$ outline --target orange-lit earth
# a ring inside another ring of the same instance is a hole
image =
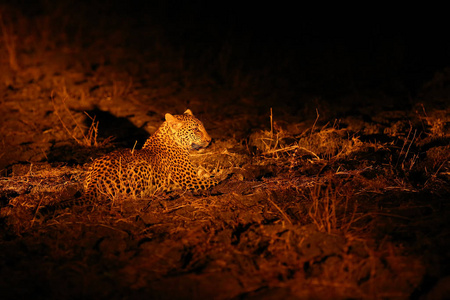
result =
[[[0,299],[378,299],[443,299],[450,294],[450,231],[449,227],[450,165],[450,46],[438,17],[425,24],[413,17],[351,15],[306,8],[300,10],[274,3],[271,7],[195,2],[182,4],[170,1],[118,3],[106,1],[35,1],[7,1],[0,4]],[[124,197],[106,202],[76,202],[83,194],[83,177],[93,159],[119,148],[140,148],[163,121],[165,113],[180,114],[189,108],[202,121],[213,140],[208,148],[192,152],[191,158],[202,176],[213,176],[222,181],[218,186],[203,192],[177,191],[136,199]]]

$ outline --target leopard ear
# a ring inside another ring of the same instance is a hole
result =
[[[176,120],[174,116],[169,113],[166,113],[165,116],[165,120],[170,123],[172,122],[176,122]]]
[[[165,119],[169,125],[172,129],[177,130],[182,127],[182,122],[180,122],[172,115],[166,112]]]
[[[183,113],[185,114],[193,116],[193,114],[191,110],[189,109],[188,109]]]

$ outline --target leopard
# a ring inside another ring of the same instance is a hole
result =
[[[120,149],[95,159],[90,166],[84,181],[84,199],[116,199],[120,197],[141,198],[151,196],[158,192],[165,192],[183,189],[196,191],[208,189],[218,184],[218,180],[213,177],[200,177],[196,171],[189,157],[191,150],[198,150],[206,147],[210,144],[212,139],[206,131],[202,122],[194,116],[191,110],[187,109],[182,115],[165,114],[165,120],[162,124],[145,142],[141,149]]]

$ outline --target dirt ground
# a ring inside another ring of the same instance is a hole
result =
[[[400,77],[402,52],[373,52],[367,59],[373,62],[363,67],[358,59],[339,54],[341,44],[321,44],[309,36],[302,36],[303,47],[293,47],[285,36],[265,28],[246,31],[256,19],[230,22],[224,15],[201,18],[200,4],[191,8],[159,3],[141,10],[124,4],[101,1],[97,3],[41,1],[31,6],[16,4],[0,4],[0,117],[0,290],[2,299],[325,299],[444,299],[450,295],[450,162],[450,65],[434,69],[422,77]],[[160,193],[143,199],[126,198],[106,203],[60,205],[81,197],[83,177],[92,160],[117,148],[139,148],[163,121],[164,113],[180,114],[188,108],[202,121],[213,140],[210,146],[191,155],[200,172],[221,179],[221,183],[209,191]]]

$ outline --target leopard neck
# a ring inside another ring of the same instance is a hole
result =
[[[166,144],[169,140],[173,142],[174,144],[179,146],[177,142],[174,140],[173,135],[171,131],[167,122],[165,121],[154,133],[154,134],[149,137],[145,143],[142,149],[144,149],[152,147],[158,144]]]
[[[152,137],[156,137],[160,139],[167,139],[167,137],[173,139],[172,134],[171,132],[167,121],[166,121],[162,123],[162,124],[156,131],[152,136]]]

